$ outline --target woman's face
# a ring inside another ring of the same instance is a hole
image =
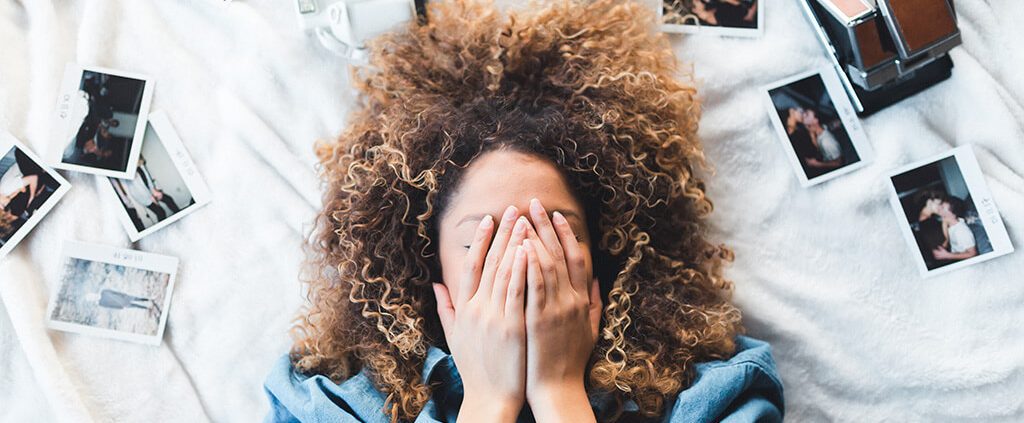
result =
[[[443,279],[453,299],[457,297],[462,266],[474,233],[481,219],[486,215],[491,215],[497,229],[504,211],[511,205],[516,207],[521,215],[532,221],[529,215],[530,199],[537,198],[549,214],[558,211],[565,216],[580,242],[588,269],[592,269],[590,242],[583,206],[573,196],[565,180],[552,163],[537,157],[517,152],[499,150],[486,153],[476,158],[462,175],[462,179],[441,218],[439,230],[439,253]]]
[[[796,108],[790,108],[789,111],[789,119],[791,119],[798,122],[802,120],[802,109]]]

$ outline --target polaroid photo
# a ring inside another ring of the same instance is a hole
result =
[[[0,130],[0,208],[0,260],[4,257],[43,219],[70,188],[69,182],[52,169],[45,165],[43,161],[10,134]]]
[[[889,173],[892,188],[890,201],[898,218],[903,235],[914,256],[923,277],[944,273],[1011,253],[1014,249],[1001,217],[985,181],[972,149],[969,145],[956,148],[946,153],[905,166]]]
[[[210,202],[210,193],[181,140],[163,112],[154,112],[149,118],[142,149],[133,178],[125,179],[106,177],[99,183],[101,192],[119,205],[121,210],[118,217],[133,242],[161,229],[191,213]]]
[[[661,0],[658,5],[658,17],[663,32],[680,33],[711,34],[715,35],[741,37],[758,37],[762,35],[764,30],[764,0]]]
[[[179,260],[173,257],[102,245],[66,240],[63,247],[63,272],[56,290],[52,293],[47,310],[47,325],[52,329],[154,345],[161,344]]]
[[[104,176],[131,179],[142,146],[153,89],[154,82],[146,76],[96,67],[84,67],[68,63],[62,83],[52,130],[51,150],[48,156],[54,167]]]
[[[773,127],[802,186],[806,187],[818,184],[861,168],[872,160],[873,152],[854,109],[834,69],[828,66],[778,81],[763,88],[765,101]]]

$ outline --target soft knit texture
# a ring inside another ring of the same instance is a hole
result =
[[[74,186],[62,202],[0,267],[0,421],[257,421],[268,412],[261,381],[290,342],[286,332],[302,300],[297,280],[303,236],[320,202],[311,141],[338,135],[353,99],[344,64],[299,30],[291,0],[238,0],[222,7],[217,0],[124,1],[0,1],[0,125],[42,155],[48,153],[51,118],[65,62],[72,61],[148,74],[156,79],[153,109],[165,109],[212,191],[214,203],[134,245],[138,249],[177,256],[182,260],[163,346],[153,347],[44,330],[44,304],[59,280],[60,240],[75,239],[121,246],[131,245],[115,217],[118,202],[100,196],[93,176],[64,172]],[[956,1],[965,45],[952,52],[956,66],[952,79],[862,121],[877,155],[872,165],[814,188],[801,188],[770,126],[758,86],[826,64],[824,53],[795,0],[765,0],[766,30],[762,39],[672,35],[680,60],[694,65],[705,107],[700,131],[714,173],[707,177],[715,239],[735,249],[737,259],[725,272],[736,284],[735,302],[744,313],[748,334],[771,343],[786,390],[786,416],[794,421],[1019,421],[1024,419],[1024,293],[1022,252],[927,280],[920,279],[888,201],[887,170],[966,144],[972,144],[1015,245],[1024,248],[1024,140],[1024,2],[1016,0]]]

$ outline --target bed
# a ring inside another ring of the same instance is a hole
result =
[[[242,1],[189,0],[173,1],[0,1],[0,125],[41,154],[48,154],[50,120],[65,63],[71,61],[148,74],[156,79],[153,110],[165,110],[213,192],[213,204],[132,245],[115,217],[117,202],[100,195],[95,177],[65,172],[74,189],[0,267],[0,421],[255,421],[268,411],[261,384],[271,365],[289,346],[288,328],[303,300],[297,279],[302,259],[301,245],[320,200],[311,141],[340,133],[353,98],[344,64],[300,31],[290,1]],[[1024,246],[1024,30],[1024,1],[957,2],[964,45],[951,53],[956,64],[952,79],[862,121],[877,156],[868,167],[814,187],[802,189],[773,133],[758,86],[828,63],[796,0],[766,0],[766,33],[756,39],[672,35],[680,60],[693,64],[704,103],[701,133],[712,168],[704,173],[716,208],[710,222],[714,238],[734,248],[737,260],[727,269],[749,335],[771,342],[785,386],[787,417],[794,421],[1022,421],[1024,412],[1024,253],[1017,253],[933,278],[920,278],[888,200],[887,170],[971,143],[1015,245]],[[45,305],[60,272],[59,246],[64,238],[95,242],[178,256],[182,260],[163,345],[153,347],[47,330],[44,325]]]

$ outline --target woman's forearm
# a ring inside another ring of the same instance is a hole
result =
[[[514,401],[509,401],[476,397],[472,392],[467,392],[461,405],[457,420],[460,422],[514,422],[517,418],[523,404],[515,404]]]
[[[596,422],[595,416],[591,407],[582,380],[580,383],[569,386],[553,387],[537,390],[535,395],[529,398],[529,404],[537,422],[543,423],[552,422]]]

